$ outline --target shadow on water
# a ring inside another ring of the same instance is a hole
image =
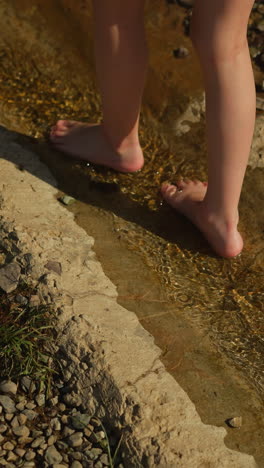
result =
[[[243,415],[244,423],[240,430],[228,429],[227,446],[253,454],[263,467],[264,418],[262,412],[263,405],[264,375],[263,267],[264,253],[263,237],[264,213],[258,208],[263,206],[263,169],[248,169],[241,201],[241,228],[247,240],[244,254],[231,261],[217,258],[194,226],[161,203],[159,188],[162,181],[185,177],[206,178],[204,131],[203,117],[192,126],[189,133],[175,138],[175,123],[193,97],[201,94],[201,82],[198,68],[187,36],[183,35],[182,24],[188,13],[182,8],[153,0],[146,14],[147,31],[152,53],[141,124],[141,140],[146,156],[146,165],[141,172],[134,174],[120,174],[73,161],[54,150],[41,138],[48,128],[58,117],[100,121],[100,102],[95,90],[90,31],[91,18],[89,3],[60,0],[35,3],[29,0],[13,0],[8,3],[0,0],[1,25],[3,32],[0,42],[0,60],[1,64],[0,95],[1,124],[18,132],[17,141],[24,146],[35,151],[49,167],[57,179],[59,190],[73,196],[78,201],[69,208],[74,213],[76,221],[95,239],[95,249],[106,273],[117,286],[120,303],[137,314],[143,326],[151,332],[162,351],[162,359],[167,368],[188,393],[204,422],[221,426],[228,417]],[[177,62],[172,53],[177,46],[186,46],[190,51],[190,56]],[[160,37],[167,38],[161,45]],[[12,160],[12,152],[7,157]]]

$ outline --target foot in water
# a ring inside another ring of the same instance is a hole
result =
[[[241,251],[243,247],[243,241],[241,236],[237,230],[237,222],[233,223],[227,223],[219,216],[208,212],[204,202],[204,198],[207,190],[207,184],[199,181],[194,181],[187,180],[179,182],[175,185],[164,183],[161,188],[161,192],[164,199],[170,206],[180,213],[184,215],[192,222],[193,222],[204,235],[216,253],[221,256],[228,258],[237,256]]]
[[[59,120],[56,125],[52,128],[50,135],[50,140],[57,149],[70,155],[74,158],[101,165],[106,166],[121,172],[135,172],[139,170],[143,167],[144,161],[142,150],[139,143],[133,143],[124,141],[120,147],[116,149],[111,146],[110,142],[104,132],[101,125],[93,125],[75,121]]]

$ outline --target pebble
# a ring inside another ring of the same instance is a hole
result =
[[[5,424],[0,424],[0,434],[4,433],[5,431],[6,433],[7,427]]]
[[[4,444],[3,445],[3,449],[5,450],[12,451],[15,447],[16,446],[12,443],[8,441]]]
[[[32,442],[33,440],[33,438],[31,437],[19,437],[18,440],[18,444],[21,445],[26,445]]]
[[[65,426],[63,432],[63,437],[68,437],[75,433],[75,430],[67,426]]]
[[[242,417],[238,416],[240,417],[235,417],[227,419],[226,422],[227,423],[229,427],[236,428],[240,428],[242,425]]]
[[[83,413],[78,412],[73,416],[71,418],[71,423],[73,427],[77,430],[80,430],[85,428],[89,423],[91,418],[90,415]]]
[[[29,461],[33,460],[36,456],[36,453],[32,450],[30,450],[26,452],[25,457],[26,460]]]
[[[6,413],[5,416],[5,420],[9,422],[13,419],[14,415],[11,413]]]
[[[10,380],[5,380],[0,383],[0,392],[4,393],[8,393],[14,395],[16,395],[17,391],[17,385],[13,382]]]
[[[45,460],[51,465],[56,464],[54,463],[59,463],[62,461],[62,457],[53,444],[52,446],[48,447],[45,453]]]
[[[35,400],[39,407],[40,406],[44,406],[45,402],[45,394],[41,393],[35,397]]]
[[[0,445],[5,439],[0,433]]]
[[[73,461],[73,462],[70,466],[70,468],[82,468],[82,464],[78,461],[77,460]]]
[[[38,295],[32,295],[30,298],[29,303],[30,307],[38,307],[40,304],[40,299]]]
[[[48,446],[54,445],[57,439],[58,438],[54,435],[52,435],[48,438],[47,443]]]
[[[11,424],[12,428],[19,426],[19,423],[17,415],[16,417],[15,415],[12,419],[12,420]]]
[[[25,424],[27,420],[27,416],[26,415],[21,413],[21,414],[18,415],[17,418],[19,422],[21,425]]]
[[[19,281],[21,270],[20,266],[17,263],[13,262],[6,265],[0,269],[0,285],[1,289],[5,291],[7,293],[14,291],[17,287]]]
[[[35,384],[31,378],[27,376],[23,376],[21,380],[21,385],[23,390],[27,393],[29,392],[34,393],[36,389],[36,385]]]
[[[45,437],[43,436],[41,437],[39,437],[34,440],[31,444],[32,449],[33,448],[36,448],[40,446],[44,441],[45,443]]]
[[[4,450],[0,449],[0,457],[2,457],[6,455],[6,450]]]
[[[19,304],[23,305],[27,305],[28,301],[28,299],[20,294],[17,294],[15,297],[15,301]]]
[[[22,402],[21,402],[16,405],[16,409],[20,411],[23,411],[25,407],[25,404]]]
[[[5,395],[0,395],[0,403],[3,407],[7,414],[8,413],[15,413],[15,409],[16,410],[14,402],[9,396]]]
[[[6,460],[9,462],[16,461],[18,457],[17,456],[13,451],[9,451],[8,456],[7,454]]]
[[[174,57],[179,58],[184,58],[188,56],[189,54],[189,50],[187,48],[183,47],[179,47],[175,49],[174,49],[173,53]]]
[[[14,427],[13,430],[12,430],[15,435],[21,437],[28,437],[30,433],[30,431],[27,426],[23,425],[22,426]]]
[[[69,205],[75,202],[76,201],[73,197],[66,195],[65,195],[59,198],[60,203],[61,202],[65,205]]]
[[[26,452],[27,451],[21,448],[16,448],[14,451],[18,456],[22,458],[25,454]]]
[[[58,418],[53,418],[55,419],[51,419],[50,424],[51,428],[56,431],[60,431],[61,429],[61,424]]]
[[[22,414],[26,415],[27,419],[31,421],[35,419],[38,415],[38,413],[32,410],[26,409],[24,410],[23,410]]]
[[[100,458],[100,460],[103,464],[108,465],[109,465],[109,458],[107,454],[103,454]]]
[[[36,408],[36,404],[32,402],[28,402],[26,405],[26,408],[30,410],[32,410]]]
[[[82,445],[83,441],[83,433],[81,432],[77,432],[73,434],[68,438],[68,444],[72,447],[78,447]]]

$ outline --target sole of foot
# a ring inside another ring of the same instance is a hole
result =
[[[219,256],[227,258],[233,258],[240,254],[243,248],[243,241],[241,236],[237,229],[237,223],[229,225],[216,215],[208,213],[203,202],[207,189],[207,183],[199,181],[182,180],[175,185],[164,183],[161,188],[161,192],[164,199],[171,207],[188,218],[203,234],[213,249]]]
[[[144,160],[142,150],[139,143],[132,144],[125,142],[116,150],[112,147],[103,130],[101,125],[94,125],[75,121],[63,120],[59,120],[52,128],[50,134],[50,140],[55,148],[69,155],[73,158],[108,167],[121,172],[136,172],[143,168]]]

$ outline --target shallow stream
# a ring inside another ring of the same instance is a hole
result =
[[[60,190],[79,200],[68,208],[75,214],[76,222],[95,238],[95,249],[106,273],[117,287],[120,303],[137,314],[142,325],[151,333],[162,350],[162,359],[168,370],[186,391],[195,404],[203,422],[226,427],[228,431],[226,443],[229,447],[254,455],[260,466],[264,466],[264,300],[264,284],[263,280],[264,250],[263,234],[264,216],[263,168],[248,169],[242,195],[240,228],[246,240],[245,250],[241,256],[231,261],[216,257],[198,231],[187,221],[162,204],[159,189],[162,181],[185,177],[206,178],[206,155],[203,112],[191,126],[188,132],[179,136],[179,119],[190,103],[201,101],[202,85],[199,67],[191,47],[189,37],[184,33],[188,11],[174,4],[153,0],[146,10],[146,22],[150,53],[150,72],[147,81],[141,123],[141,141],[145,150],[146,164],[141,172],[134,174],[121,174],[75,162],[52,149],[42,138],[48,128],[59,118],[68,118],[86,121],[100,121],[100,100],[96,90],[92,52],[90,4],[84,1],[58,0],[33,1],[29,0],[0,1],[0,18],[2,33],[0,40],[0,124],[20,133],[19,140],[35,150],[56,176]],[[229,429],[224,420],[234,416],[243,416],[243,426],[239,429]],[[173,51],[180,46],[188,47],[189,55],[184,58],[175,58]],[[255,66],[255,79],[259,88],[263,78],[263,72]],[[251,21],[259,20],[260,15],[256,12]]]

